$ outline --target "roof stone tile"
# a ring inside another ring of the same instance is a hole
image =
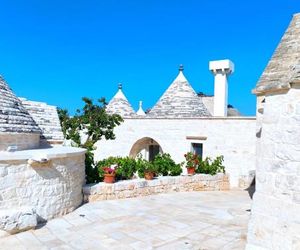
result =
[[[211,115],[203,103],[202,98],[198,96],[189,83],[183,74],[183,68],[181,67],[178,75],[176,78],[149,113],[148,116],[152,118],[185,118],[206,117]]]
[[[291,83],[296,81],[300,81],[300,13],[295,14],[288,28],[282,38],[271,59],[261,77],[258,82],[256,88],[252,91],[256,94],[263,94],[267,92],[270,92],[289,89]]]
[[[12,91],[3,78],[0,75],[0,99],[1,97],[0,104],[0,133],[40,133],[40,130],[33,119],[28,112],[23,106],[21,102]]]
[[[121,85],[119,85],[119,89],[115,96],[112,98],[106,107],[106,109],[107,113],[112,114],[119,114],[121,117],[126,118],[135,117],[136,115],[131,105],[123,93]]]

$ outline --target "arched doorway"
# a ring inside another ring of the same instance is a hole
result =
[[[163,153],[162,149],[158,142],[156,141],[152,138],[148,137],[144,137],[135,142],[132,147],[129,154],[130,157],[135,158],[140,155],[143,158],[149,161],[152,161],[158,153]]]

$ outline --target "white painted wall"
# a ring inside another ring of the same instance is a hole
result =
[[[256,191],[254,195],[251,212],[251,217],[248,229],[248,243],[246,249],[250,250],[259,249],[285,249],[289,250],[296,249],[300,249],[300,238],[299,234],[300,230],[300,168],[300,85],[294,86],[286,93],[266,94],[263,115],[258,122],[258,131],[261,130],[257,139],[256,182]]]
[[[224,155],[226,169],[230,176],[231,186],[238,186],[239,178],[248,176],[249,171],[255,169],[255,128],[256,122],[255,118],[210,118],[188,119],[125,119],[123,123],[115,129],[116,140],[108,141],[104,140],[100,141],[96,144],[97,148],[95,152],[96,161],[111,156],[128,156],[132,146],[138,140],[144,137],[150,137],[159,143],[163,151],[170,154],[177,163],[184,161],[184,154],[191,150],[191,143],[203,143],[203,156],[215,157],[220,155]],[[186,136],[205,136],[208,140],[187,140]]]

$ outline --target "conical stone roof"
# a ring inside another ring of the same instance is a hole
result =
[[[202,98],[198,96],[187,80],[183,74],[183,68],[181,65],[178,76],[176,78],[149,113],[148,116],[152,118],[189,118],[206,117],[211,115],[203,103]]]
[[[106,107],[106,109],[107,113],[112,114],[118,114],[122,117],[125,118],[129,118],[135,116],[135,113],[132,107],[129,102],[125,96],[122,91],[122,86],[123,85],[119,84],[119,88],[117,93],[116,94],[110,101]]]
[[[21,102],[12,91],[3,78],[0,75],[0,133],[40,133],[40,130],[32,118],[27,111],[23,106]]]
[[[263,94],[267,92],[270,92],[289,89],[291,83],[300,81],[300,13],[294,15],[292,20],[288,28],[282,38],[279,44],[266,68],[258,82],[256,88],[253,92],[256,94]]]

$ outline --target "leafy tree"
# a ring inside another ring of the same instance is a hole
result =
[[[87,183],[91,183],[99,181],[99,177],[97,169],[95,166],[94,157],[94,152],[95,148],[94,144],[103,138],[107,140],[115,139],[114,128],[119,125],[120,125],[123,120],[120,115],[114,114],[107,114],[105,108],[107,104],[104,98],[98,100],[99,104],[94,104],[92,99],[85,97],[81,99],[84,101],[84,105],[82,109],[78,109],[73,117],[69,115],[68,111],[65,109],[58,109],[58,113],[60,121],[65,138],[73,142],[74,146],[81,147],[87,149],[86,157],[85,161],[86,169],[86,179]]]

